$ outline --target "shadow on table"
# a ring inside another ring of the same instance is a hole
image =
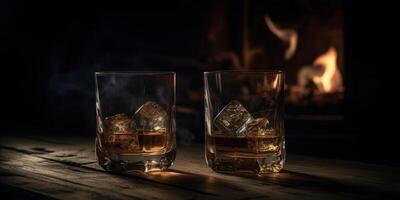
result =
[[[346,182],[341,180],[324,177],[302,173],[287,170],[283,170],[279,173],[273,173],[260,176],[249,174],[241,174],[235,175],[245,178],[250,179],[257,180],[259,184],[270,185],[279,185],[285,187],[296,188],[303,189],[309,191],[323,191],[331,193],[342,194],[347,196],[351,194],[357,197],[363,197],[372,198],[383,197],[387,198],[396,197],[400,194],[398,191],[387,188],[378,188],[370,186],[365,183],[359,182]]]
[[[312,194],[313,191],[321,193],[328,193],[345,196],[354,195],[354,197],[375,198],[381,197],[388,198],[398,197],[399,193],[394,190],[389,190],[389,188],[378,188],[369,186],[364,183],[348,182],[296,172],[284,170],[279,173],[274,173],[261,176],[246,174],[235,174],[235,175],[243,178],[256,180],[250,184],[257,186],[264,185],[266,186],[271,185],[278,185],[283,187],[303,190]],[[229,195],[234,196],[239,194],[252,192],[259,197],[268,197],[261,192],[251,191],[239,184],[216,177],[196,174],[177,170],[170,170],[161,173],[141,174],[129,174],[131,175],[162,184],[169,185],[213,196],[220,196],[222,190],[225,195]]]

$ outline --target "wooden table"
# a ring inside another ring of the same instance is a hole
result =
[[[347,161],[324,159],[288,154],[285,170],[278,174],[271,174],[263,177],[251,176],[237,176],[215,173],[205,165],[202,145],[196,145],[178,148],[178,155],[174,165],[168,172],[148,174],[114,174],[103,171],[96,162],[94,154],[94,140],[62,137],[23,138],[2,136],[0,140],[0,184],[2,195],[10,195],[16,198],[43,199],[183,199],[361,199],[400,199],[400,168]]]

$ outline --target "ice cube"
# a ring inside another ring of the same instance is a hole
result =
[[[105,144],[110,151],[117,151],[121,152],[126,151],[132,151],[138,148],[139,146],[138,136],[136,130],[136,126],[133,120],[125,114],[117,114],[110,117],[105,118],[104,123],[104,136]]]
[[[215,118],[214,121],[214,125],[221,131],[218,133],[229,136],[241,137],[246,136],[244,132],[246,124],[252,120],[252,116],[250,114],[245,108],[239,101],[234,100],[234,101],[229,102],[218,114]]]
[[[131,134],[136,132],[136,126],[134,122],[125,114],[117,114],[115,115],[110,117],[106,117],[104,121],[104,133],[108,135],[109,134]]]
[[[248,137],[249,138],[248,143],[248,148],[257,153],[274,153],[278,151],[279,151],[281,138],[277,133],[276,131],[270,123],[267,118],[256,118],[247,124],[245,130],[246,137]]]
[[[257,148],[259,152],[275,152],[279,150],[280,146],[280,137],[269,137],[271,138],[267,138],[259,139],[258,143],[258,147]]]
[[[244,131],[246,136],[249,137],[275,137],[277,136],[276,133],[275,129],[274,129],[267,118],[257,118],[253,120],[246,124],[245,131]]]
[[[106,136],[108,141],[107,140],[108,144],[109,151],[114,152],[124,153],[125,152],[131,152],[140,150],[139,142],[138,140],[138,136],[135,134],[113,134],[115,135],[110,135]]]
[[[249,137],[248,140],[248,149],[254,152],[255,153],[276,153],[280,150],[281,142],[280,144],[281,138],[282,137]]]
[[[168,117],[167,113],[161,106],[154,102],[150,101],[144,103],[136,112],[133,116],[133,119],[136,125],[138,130],[149,131],[164,131],[167,129],[168,121]]]

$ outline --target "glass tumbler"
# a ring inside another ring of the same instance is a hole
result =
[[[283,167],[285,160],[284,113],[284,72],[280,71],[214,71],[204,73],[205,105],[205,154],[207,165],[215,171],[227,173],[249,173],[261,175],[266,173],[279,172]]]
[[[175,72],[133,72],[95,72],[96,96],[96,116],[97,128],[95,149],[99,165],[108,171],[139,171],[148,172],[165,170],[173,164],[176,152],[175,125]]]

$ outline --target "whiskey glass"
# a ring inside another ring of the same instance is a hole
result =
[[[284,72],[280,71],[213,71],[211,72],[204,72],[205,112],[205,154],[207,165],[216,172],[231,173],[248,173],[260,175],[273,172],[279,172],[283,167],[286,155],[285,149],[284,118]]]
[[[96,130],[95,151],[99,165],[107,171],[140,171],[144,172],[161,171],[165,170],[171,166],[175,159],[176,150],[175,127],[175,103],[176,99],[175,92],[175,72],[139,71],[131,71],[129,72],[95,72],[96,102],[96,121],[97,125]]]

